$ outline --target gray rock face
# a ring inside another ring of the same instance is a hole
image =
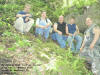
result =
[[[89,6],[89,8],[83,11],[81,14],[78,12],[74,13],[76,12],[71,13],[66,15],[65,20],[68,24],[69,22],[69,18],[72,16],[74,16],[76,20],[76,24],[77,24],[80,30],[80,32],[82,32],[83,33],[86,29],[87,27],[85,23],[86,18],[89,17],[93,19],[94,23],[98,24],[100,27],[100,3],[96,4],[95,4],[91,6]],[[68,9],[71,10],[73,9]],[[100,1],[100,0],[99,0],[99,1]]]

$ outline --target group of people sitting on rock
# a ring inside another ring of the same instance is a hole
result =
[[[59,18],[57,22],[53,24],[53,30],[51,36],[52,40],[57,41],[57,43],[61,46],[59,47],[64,48],[68,47],[73,51],[71,52],[78,53],[79,53],[79,56],[82,57],[86,58],[86,59],[91,65],[92,72],[96,75],[100,75],[100,63],[99,65],[100,59],[100,29],[98,25],[94,24],[92,19],[90,18],[86,18],[86,25],[88,25],[88,27],[86,31],[84,33],[84,37],[82,40],[82,36],[79,35],[79,30],[78,25],[75,24],[75,18],[73,17],[70,18],[70,24],[68,24],[65,22],[64,21],[64,16],[59,16]],[[33,21],[32,16],[30,13],[29,14],[31,6],[28,4],[26,4],[24,10],[20,11],[16,16],[18,18],[16,19],[14,27],[20,32],[23,33],[29,32],[29,31],[34,23],[34,19]],[[47,18],[46,13],[46,11],[43,11],[40,18],[37,18],[36,23],[35,35],[38,36],[38,35],[42,37],[45,41],[49,39],[48,38],[50,33],[52,23],[51,22],[49,18]]]

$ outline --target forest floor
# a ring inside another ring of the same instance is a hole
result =
[[[42,37],[37,37],[37,38],[32,34],[30,33],[22,34],[18,32],[13,28],[9,29],[11,30],[6,30],[0,37],[0,62],[1,66],[0,67],[2,70],[0,72],[1,74],[0,75],[3,75],[3,73],[11,73],[11,75],[65,75],[67,74],[61,74],[60,70],[57,70],[62,66],[64,67],[61,69],[66,70],[66,69],[63,69],[67,67],[64,66],[65,65],[68,66],[67,65],[72,63],[74,65],[70,65],[67,69],[70,68],[72,68],[74,72],[74,69],[75,65],[80,66],[76,69],[76,74],[73,74],[69,71],[67,75],[75,75],[79,73],[77,73],[78,69],[82,70],[79,68],[83,67],[85,67],[81,69],[84,70],[82,74],[88,73],[89,72],[86,68],[83,59],[81,60],[79,56],[77,55],[73,56],[73,55],[70,50],[71,49],[63,49],[58,46],[59,45],[55,43],[50,39],[46,42],[45,42],[40,38]],[[62,62],[59,61],[63,60],[62,61]],[[81,75],[81,74],[82,73],[78,74]],[[63,62],[64,64],[63,66]],[[91,73],[90,75],[92,75]],[[66,59],[63,59],[64,58]]]

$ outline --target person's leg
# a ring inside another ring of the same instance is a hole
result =
[[[25,24],[23,20],[23,18],[19,17],[21,18],[19,18],[15,21],[15,25],[14,26],[19,32],[23,33],[23,27]]]
[[[68,37],[64,35],[61,37],[63,37],[63,41],[64,39],[66,42]]]
[[[92,67],[92,71],[94,75],[99,75],[100,73],[100,57],[95,57],[94,59],[93,57]]]
[[[92,55],[93,60],[92,65],[92,71],[95,75],[99,75],[100,73],[100,47],[97,45],[96,44],[92,51],[93,52]]]
[[[73,51],[75,51],[74,43],[73,42],[74,38],[70,36],[69,35],[67,39],[68,45],[71,49]]]
[[[52,33],[51,36],[52,40],[56,41],[56,37],[55,33]]]
[[[44,37],[46,41],[48,39],[51,27],[47,27],[49,28],[44,29]]]
[[[62,39],[64,38],[62,36],[64,35],[60,35],[57,33],[55,33],[57,41],[61,48],[66,48],[66,41]]]
[[[81,51],[79,55],[81,58],[85,58],[86,60],[92,64],[93,58],[92,54],[94,54],[91,52],[94,52],[90,50],[89,47],[90,46],[85,46],[83,50]]]
[[[79,51],[82,43],[82,37],[78,35],[77,34],[74,38],[76,41],[76,51]]]
[[[43,33],[43,29],[39,28],[36,28],[35,31],[35,35],[38,35],[36,36],[41,35],[42,37]]]
[[[24,25],[24,32],[29,32],[29,31],[34,23],[34,20],[32,19]]]

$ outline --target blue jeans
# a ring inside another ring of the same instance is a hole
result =
[[[40,28],[36,28],[35,33],[35,34],[43,36],[45,39],[48,39],[51,27],[50,25],[48,28],[44,29]]]
[[[59,35],[58,33],[53,33],[51,36],[53,40],[57,41],[61,48],[66,48],[66,46],[67,36],[63,35]]]
[[[67,39],[69,47],[71,48],[71,50],[75,52],[76,51],[77,53],[80,49],[82,42],[82,37],[78,35],[74,36],[68,36],[68,39]],[[73,40],[76,40],[76,48],[73,42]]]

